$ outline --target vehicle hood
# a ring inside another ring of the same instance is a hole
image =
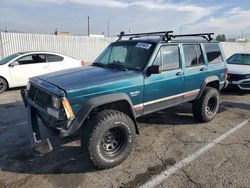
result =
[[[100,86],[103,84],[108,83],[115,82],[118,80],[125,80],[130,78],[136,75],[138,75],[138,72],[134,71],[123,71],[115,69],[98,67],[90,66],[86,66],[88,67],[82,67],[70,69],[65,70],[52,73],[39,76],[37,78],[44,80],[66,91],[78,90],[82,90],[84,88],[92,87],[96,85]]]
[[[231,64],[227,64],[228,70],[230,74],[239,74],[241,75],[250,74],[250,65],[241,65]]]

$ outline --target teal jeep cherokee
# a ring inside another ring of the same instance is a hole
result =
[[[126,159],[131,152],[135,136],[139,131],[136,118],[151,113],[186,102],[192,102],[194,118],[200,122],[208,122],[214,118],[219,108],[219,93],[222,88],[226,87],[227,83],[226,79],[227,75],[226,60],[219,43],[212,40],[213,33],[190,34],[184,35],[175,35],[170,31],[168,32],[161,32],[130,34],[121,33],[118,40],[110,44],[99,56],[92,65],[82,68],[75,68],[31,78],[26,90],[21,91],[22,96],[28,112],[28,119],[33,151],[40,155],[53,150],[48,138],[43,140],[39,130],[38,119],[47,127],[59,130],[61,137],[69,136],[81,130],[81,146],[96,167],[103,169],[109,168],[119,164]]]

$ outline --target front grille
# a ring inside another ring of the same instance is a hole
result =
[[[228,74],[228,81],[238,81],[244,79],[245,79],[245,75],[232,74]]]
[[[51,95],[50,95],[47,93],[43,91],[37,87],[31,84],[28,94],[28,98],[43,108],[47,108],[50,104],[51,100]]]
[[[240,86],[243,88],[250,88],[250,81],[245,81],[241,83]]]

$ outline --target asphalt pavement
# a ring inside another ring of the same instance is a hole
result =
[[[184,104],[139,118],[140,135],[137,136],[133,151],[127,160],[120,165],[111,169],[105,170],[98,170],[94,168],[90,161],[88,161],[80,146],[79,135],[74,136],[62,139],[57,137],[53,131],[41,126],[43,134],[50,137],[55,150],[42,157],[36,157],[32,155],[29,142],[26,111],[21,100],[20,90],[16,89],[0,94],[0,187],[92,187],[149,187],[147,186],[163,187],[250,187],[250,125],[249,121],[250,117],[250,92],[244,94],[237,92],[226,91],[222,93],[220,109],[218,114],[214,120],[208,123],[202,124],[197,123],[193,118],[191,111],[191,104]]]

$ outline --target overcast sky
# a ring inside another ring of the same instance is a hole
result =
[[[9,30],[31,33],[43,33],[52,34],[57,27],[61,31],[67,31],[78,35],[87,34],[87,16],[90,16],[90,29],[91,33],[99,34],[103,32],[107,35],[108,21],[110,26],[110,35],[118,34],[121,31],[143,32],[173,30],[178,33],[208,32],[223,33],[229,36],[239,36],[243,33],[250,33],[250,0],[222,0],[218,1],[214,0],[205,0],[201,1],[195,0],[178,1],[172,0],[116,0],[0,0],[0,30],[4,30],[6,25]]]

